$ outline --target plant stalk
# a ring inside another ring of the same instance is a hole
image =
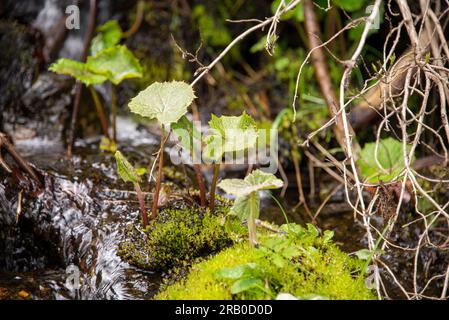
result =
[[[142,221],[142,223],[144,230],[147,226],[148,224],[148,216],[147,211],[145,205],[144,196],[138,183],[135,183],[134,186],[137,196],[139,203]]]
[[[220,164],[216,163],[214,163],[214,170],[213,175],[210,192],[209,201],[209,208],[211,213],[213,213],[215,208],[215,196],[216,188],[218,177],[220,166]]]
[[[204,180],[201,171],[201,166],[198,164],[194,164],[193,166],[195,173],[196,178],[198,185],[200,196],[200,203],[202,207],[206,207],[207,206],[206,191]]]
[[[117,142],[117,98],[115,89],[115,85],[111,83],[111,99],[112,117],[113,115],[112,122],[112,138],[114,143],[116,144]]]
[[[256,228],[255,220],[256,214],[256,201],[255,192],[250,193],[250,210],[247,222],[249,234],[249,240],[252,247],[255,247],[259,244],[257,243]]]
[[[92,86],[88,86],[92,96],[101,124],[104,136],[110,140],[110,136],[108,131],[108,123],[107,118],[104,112],[101,102],[97,93],[93,87]]]
[[[165,127],[166,126],[162,125],[161,134],[161,142],[159,154],[159,161],[158,174],[156,183],[156,187],[154,193],[153,200],[152,213],[152,217],[154,220],[157,216],[158,212],[159,192],[160,194],[161,183],[163,172],[163,166],[165,138]]]

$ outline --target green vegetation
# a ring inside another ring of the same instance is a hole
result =
[[[403,143],[392,138],[387,138],[379,141],[378,145],[376,142],[366,144],[362,150],[358,162],[362,176],[372,183],[384,182],[388,182],[393,180],[405,169],[403,153]],[[410,145],[406,145],[407,157],[410,150]],[[411,160],[411,163],[414,159],[414,155]]]
[[[179,267],[191,262],[196,258],[215,253],[233,244],[244,232],[244,228],[237,219],[225,218],[229,210],[229,205],[226,200],[219,199],[219,204],[214,213],[210,214],[200,207],[183,204],[178,207],[174,206],[161,211],[157,218],[151,220],[144,234],[133,225],[129,225],[126,230],[125,241],[120,245],[119,254],[122,258],[143,269],[155,271],[160,270],[166,271],[174,267]]]
[[[154,83],[140,93],[130,101],[129,106],[131,111],[143,117],[151,119],[157,119],[161,127],[161,140],[160,144],[158,172],[156,186],[153,198],[152,215],[153,219],[157,217],[159,196],[163,171],[164,148],[166,136],[165,135],[165,126],[177,122],[187,111],[188,106],[191,104],[195,97],[192,87],[184,82],[172,81],[174,82]]]
[[[242,220],[246,220],[248,225],[249,237],[250,242],[253,246],[257,246],[256,228],[255,219],[259,218],[260,210],[260,200],[259,191],[281,188],[283,184],[282,180],[277,179],[273,174],[265,173],[260,170],[255,170],[243,179],[226,179],[220,182],[219,187],[224,190],[224,191],[237,197],[233,206],[230,212],[237,216]]]
[[[117,166],[117,171],[119,175],[124,182],[132,182],[134,187],[137,194],[138,199],[141,213],[142,221],[143,228],[146,228],[148,224],[148,217],[143,194],[140,187],[141,178],[139,173],[123,155],[120,151],[116,151],[115,155]]]
[[[156,298],[161,300],[172,299],[275,299],[279,293],[289,293],[300,299],[307,299],[318,296],[330,299],[375,299],[373,292],[366,287],[364,278],[359,275],[364,262],[360,260],[351,258],[346,254],[341,252],[331,241],[332,233],[327,231],[321,236],[315,227],[308,225],[307,229],[294,224],[282,225],[279,234],[263,234],[258,248],[248,248],[247,243],[239,243],[209,259],[192,266],[190,274],[185,278],[171,285],[166,285]]]
[[[102,84],[106,81],[110,81],[114,85],[118,85],[125,79],[142,77],[142,68],[136,57],[124,46],[118,44],[122,37],[122,30],[116,21],[112,20],[97,28],[98,34],[92,41],[90,50],[91,54],[85,63],[76,61],[69,59],[61,58],[50,66],[49,70],[61,74],[68,75],[83,83],[88,87],[94,101],[95,106],[100,119],[104,137],[101,144],[101,148],[115,153],[116,147],[116,125],[117,109],[115,91],[113,85],[111,88],[111,99],[113,118],[113,133],[112,140],[109,134],[109,130],[108,121],[97,93],[92,86]]]
[[[233,153],[242,152],[256,145],[258,136],[257,126],[255,122],[250,116],[244,112],[239,116],[225,116],[217,117],[212,114],[209,124],[213,133],[205,138],[205,144],[206,144],[204,152],[206,158],[212,160],[214,163],[214,171],[210,190],[209,205],[210,211],[213,212],[215,204],[215,197],[216,187],[220,166],[220,162],[226,153]]]

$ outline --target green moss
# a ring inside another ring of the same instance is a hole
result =
[[[216,207],[215,215],[194,205],[190,206],[183,205],[177,208],[162,209],[157,218],[150,222],[145,232],[132,225],[127,227],[125,233],[125,241],[119,245],[119,255],[130,263],[143,269],[155,271],[160,270],[164,271],[187,263],[196,258],[217,252],[233,244],[237,237],[245,232],[245,228],[235,219],[225,218],[230,206],[225,202]]]
[[[375,299],[374,293],[366,287],[364,280],[359,274],[363,262],[352,258],[340,251],[329,239],[329,232],[320,238],[313,229],[306,230],[295,225],[296,231],[281,235],[265,234],[260,237],[261,243],[260,247],[256,249],[249,247],[248,243],[240,243],[219,253],[210,259],[192,266],[191,271],[186,278],[166,287],[157,295],[156,299],[258,299],[275,298],[278,293],[289,293],[297,297],[305,298],[311,295],[316,295],[332,299]],[[243,281],[261,282],[262,286],[247,287],[242,291],[238,292],[242,287]],[[248,275],[243,274],[236,278],[236,271],[246,266],[251,271]],[[228,277],[218,276],[228,269]]]

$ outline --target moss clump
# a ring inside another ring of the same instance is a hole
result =
[[[154,271],[165,271],[177,266],[181,266],[193,259],[217,252],[233,244],[238,235],[245,232],[245,228],[236,219],[224,218],[229,211],[229,204],[223,203],[216,208],[214,215],[194,205],[189,207],[184,204],[177,208],[169,208],[161,211],[156,219],[150,222],[145,231],[140,230],[134,225],[127,226],[125,233],[125,241],[120,244],[118,254],[130,263],[144,269]]]
[[[312,295],[333,299],[375,299],[373,292],[368,289],[360,272],[363,262],[352,258],[342,252],[330,241],[331,233],[327,232],[321,238],[313,227],[305,229],[295,225],[287,225],[282,227],[287,230],[285,234],[265,234],[260,237],[261,243],[258,249],[250,248],[246,242],[237,244],[221,252],[209,260],[204,261],[192,266],[191,271],[186,278],[171,285],[165,286],[164,290],[157,295],[155,299],[260,299],[275,298],[278,293],[289,293],[299,298],[306,299]]]

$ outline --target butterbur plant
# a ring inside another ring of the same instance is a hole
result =
[[[243,112],[243,114],[239,116],[225,116],[217,117],[213,114],[209,123],[212,133],[205,138],[206,147],[205,145],[204,156],[208,159],[212,160],[214,164],[213,176],[210,190],[209,203],[210,212],[213,212],[215,204],[215,196],[216,188],[220,166],[220,162],[225,154],[230,153],[237,154],[251,148],[256,146],[258,135],[257,126],[255,122],[250,116]]]
[[[207,207],[206,191],[203,177],[201,171],[201,165],[197,162],[197,158],[201,156],[197,154],[199,150],[194,146],[201,146],[201,132],[195,128],[194,124],[184,115],[177,122],[172,124],[171,128],[178,138],[183,148],[189,152],[192,158],[193,166],[195,173],[196,179],[198,184],[200,197],[200,203],[202,207]]]
[[[158,171],[152,206],[152,217],[157,218],[159,196],[163,171],[164,148],[166,136],[165,130],[165,126],[178,122],[182,116],[186,114],[188,108],[194,99],[195,95],[192,87],[184,82],[174,81],[172,82],[166,82],[162,83],[156,82],[151,85],[141,92],[129,102],[129,107],[132,112],[144,117],[151,119],[157,119],[161,127],[161,140],[160,145]]]
[[[236,199],[232,208],[231,209],[231,213],[237,215],[242,220],[246,220],[247,222],[249,234],[250,245],[257,246],[256,226],[255,221],[259,216],[260,212],[260,197],[259,192],[263,190],[277,189],[283,187],[283,181],[277,178],[272,173],[266,173],[258,169],[257,169],[243,179],[224,179],[217,185],[227,193],[236,196]]]
[[[116,151],[115,155],[117,166],[117,170],[119,175],[124,182],[129,182],[133,183],[138,199],[139,203],[142,221],[143,228],[146,228],[148,224],[148,218],[147,211],[145,206],[144,197],[140,187],[141,178],[139,173],[120,151]]]
[[[102,144],[103,148],[111,151],[115,151],[116,139],[116,127],[117,105],[114,85],[117,85],[126,79],[142,77],[142,69],[136,57],[124,46],[118,44],[122,37],[122,31],[116,21],[110,21],[97,28],[98,34],[92,41],[91,50],[91,54],[87,59],[86,63],[79,62],[74,60],[62,58],[50,66],[50,70],[57,73],[71,76],[86,85],[91,93],[96,109],[100,119],[103,133],[106,139]],[[113,128],[112,140],[109,134],[109,130],[108,121],[98,95],[93,86],[101,84],[109,80],[112,84],[111,89],[111,99],[113,119],[112,118]]]

